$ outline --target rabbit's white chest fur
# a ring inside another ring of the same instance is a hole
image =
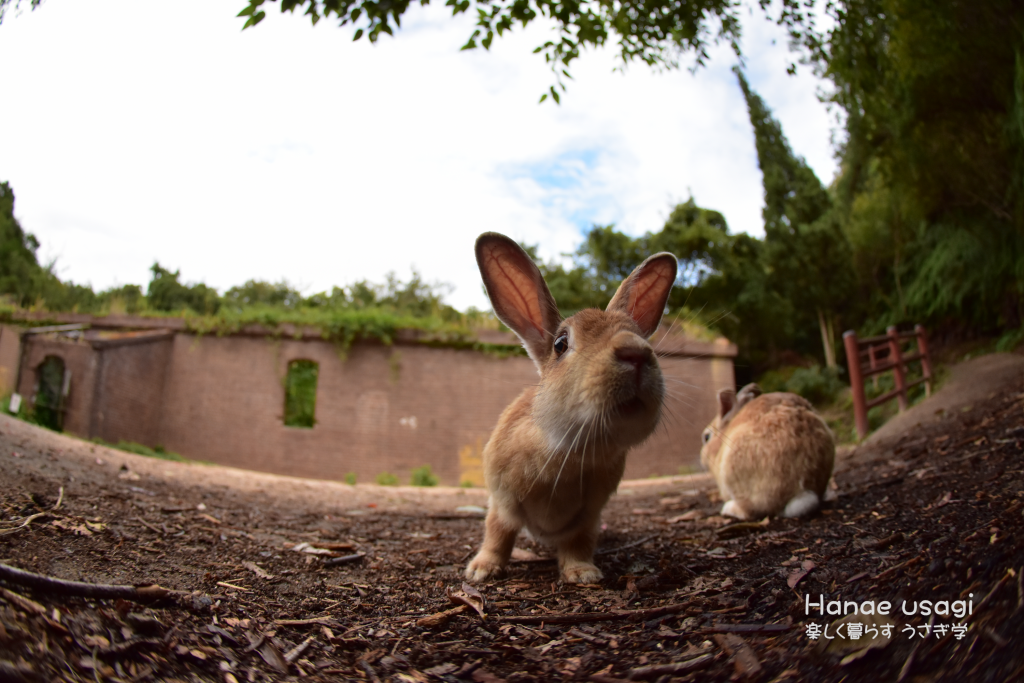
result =
[[[538,540],[556,544],[563,538],[578,533],[581,526],[590,523],[594,515],[598,514],[616,488],[624,470],[626,450],[589,449],[585,454],[573,453],[555,453],[542,471],[507,473],[520,480],[525,479],[534,482],[528,490],[517,492],[498,487],[493,488],[494,495],[502,498],[499,504],[505,509],[513,512],[521,524]]]

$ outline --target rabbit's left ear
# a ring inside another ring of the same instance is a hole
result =
[[[675,256],[667,252],[662,252],[649,257],[624,280],[605,310],[619,310],[629,315],[640,328],[645,337],[649,337],[658,329],[670,291],[675,281],[677,270],[677,261]]]
[[[719,412],[720,421],[724,419],[734,407],[736,402],[736,394],[734,390],[727,388],[728,389],[723,389],[718,392]]]

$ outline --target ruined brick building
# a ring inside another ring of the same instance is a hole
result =
[[[518,356],[503,358],[469,349],[441,348],[418,343],[414,334],[402,335],[391,345],[359,341],[344,354],[314,331],[279,337],[256,329],[224,336],[190,334],[181,320],[71,315],[51,316],[66,324],[33,329],[11,325],[0,326],[0,394],[18,393],[27,406],[50,411],[59,429],[82,437],[159,446],[192,459],[285,475],[340,480],[353,472],[359,482],[371,482],[386,471],[407,484],[412,469],[429,464],[443,484],[482,483],[481,451],[503,408],[538,377],[531,360]],[[659,333],[654,341],[669,388],[665,420],[655,435],[628,457],[627,478],[674,474],[698,463],[701,431],[715,413],[717,390],[734,385],[733,360],[737,349],[725,340],[708,343]],[[310,427],[287,425],[289,372],[299,367],[313,370]],[[511,342],[511,335],[486,341]]]

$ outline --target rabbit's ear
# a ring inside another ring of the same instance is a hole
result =
[[[718,392],[719,412],[719,418],[724,419],[727,414],[731,411],[735,404],[736,395],[734,389],[723,389]]]
[[[658,328],[670,292],[675,280],[677,271],[677,260],[671,253],[663,252],[649,257],[624,280],[608,305],[606,311],[619,310],[630,316],[640,328],[645,337],[650,337]]]
[[[497,317],[519,336],[530,356],[539,366],[550,354],[553,342],[553,336],[561,320],[558,309],[538,268],[526,252],[514,241],[500,234],[487,232],[479,236],[476,243],[476,257],[487,292]]]
[[[736,399],[736,409],[737,411],[748,403],[762,394],[761,388],[755,383],[751,383],[744,386],[738,393]]]

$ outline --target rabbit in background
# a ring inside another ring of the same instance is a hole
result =
[[[665,392],[664,379],[648,339],[658,327],[678,270],[675,256],[664,252],[648,258],[625,279],[604,311],[589,308],[563,320],[537,266],[515,241],[495,233],[483,233],[476,242],[476,258],[496,316],[518,335],[540,374],[539,385],[527,388],[503,413],[483,452],[485,480],[491,495],[482,548],[466,567],[466,578],[480,583],[500,573],[508,563],[517,534],[524,527],[535,537],[557,547],[559,569],[564,580],[573,583],[593,583],[603,576],[593,562],[601,512],[622,477],[628,450],[646,439],[658,424]]]
[[[746,520],[771,516],[798,517],[814,512],[825,498],[834,465],[835,447],[832,432],[808,401],[795,394],[781,392],[764,394],[756,384],[748,384],[737,393],[730,389],[719,391],[719,413],[704,431],[701,461],[717,482],[724,504],[720,514]]]

